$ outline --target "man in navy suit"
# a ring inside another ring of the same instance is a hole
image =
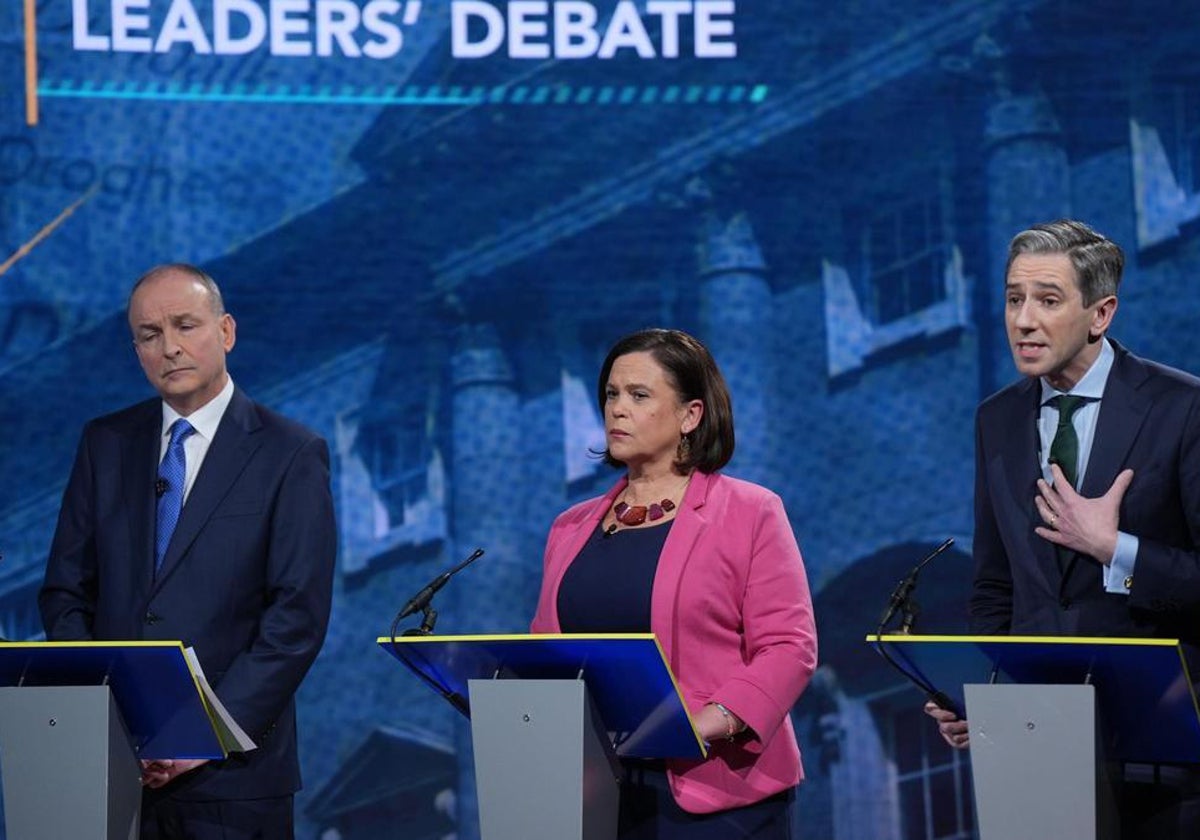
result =
[[[236,326],[214,281],[198,268],[179,264],[156,267],[137,281],[129,298],[128,315],[139,362],[160,396],[87,423],[65,493],[38,603],[49,640],[181,640],[192,647],[222,702],[258,748],[220,761],[174,760],[144,764],[142,838],[290,838],[293,834],[293,794],[300,786],[293,696],[323,643],[330,613],[336,539],[326,443],[310,431],[254,403],[234,385],[226,369],[226,354],[234,347]],[[174,512],[164,517],[164,504],[174,499]]]
[[[1006,273],[1006,329],[1015,365],[1025,378],[983,401],[976,416],[975,576],[970,608],[972,632],[981,634],[1169,637],[1200,644],[1200,379],[1135,356],[1105,336],[1115,316],[1124,256],[1118,246],[1080,222],[1064,220],[1032,227],[1012,239]],[[1171,768],[1147,774],[1145,786],[1129,775],[1122,789],[1123,836],[1164,838],[1194,836],[1200,778],[1193,768]],[[952,746],[967,746],[967,723],[931,704],[926,708]]]

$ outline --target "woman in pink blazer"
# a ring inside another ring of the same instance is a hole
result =
[[[803,775],[798,746],[788,714],[815,669],[817,645],[810,595],[799,550],[779,497],[762,487],[718,474],[734,452],[734,433],[729,391],[711,355],[699,341],[677,330],[646,330],[623,338],[611,349],[599,375],[598,394],[606,425],[606,462],[626,467],[626,474],[606,495],[577,504],[556,518],[547,541],[542,585],[532,632],[654,632],[663,648],[699,732],[713,747],[705,761],[625,761],[619,837],[623,840],[789,838],[794,788]]]

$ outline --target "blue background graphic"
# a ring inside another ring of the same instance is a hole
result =
[[[617,474],[587,454],[604,440],[594,380],[606,350],[619,335],[650,325],[691,330],[711,347],[733,388],[739,448],[728,472],[767,484],[783,497],[804,555],[818,610],[822,667],[794,711],[809,776],[798,797],[797,837],[845,840],[928,840],[974,836],[966,759],[943,748],[909,689],[863,644],[896,580],[946,536],[958,541],[921,578],[919,631],[963,631],[970,574],[973,414],[977,402],[1015,377],[1001,323],[1006,241],[1026,224],[1069,215],[1086,220],[1124,246],[1129,260],[1113,335],[1135,352],[1197,373],[1200,246],[1200,6],[1158,0],[742,1],[733,13],[737,58],[695,59],[685,26],[680,58],[641,58],[627,48],[610,60],[454,59],[448,2],[425,2],[392,59],[231,55],[74,51],[70,0],[37,0],[39,122],[26,124],[22,3],[0,5],[0,259],[8,259],[76,202],[77,209],[0,274],[0,628],[6,638],[40,638],[35,597],[78,433],[85,420],[147,396],[122,311],[131,280],[156,262],[195,261],[219,280],[239,327],[230,372],[250,395],[318,430],[330,443],[341,541],[330,638],[300,693],[304,790],[298,800],[299,835],[310,840],[477,838],[467,732],[454,713],[374,645],[406,597],[481,545],[488,553],[437,596],[441,633],[522,632],[534,610],[544,537],[556,512],[609,486]],[[106,33],[109,5],[90,0],[90,32]],[[212,17],[210,0],[192,0],[200,21]],[[158,26],[170,3],[154,0],[150,17]],[[596,2],[603,22],[616,5]]]

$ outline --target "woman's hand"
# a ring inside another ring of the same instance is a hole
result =
[[[731,726],[733,735],[738,734],[746,729],[746,724],[731,711],[728,718],[713,702],[705,705],[695,717],[694,721],[697,731],[704,740],[709,743],[729,739]]]

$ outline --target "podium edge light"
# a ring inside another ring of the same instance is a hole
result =
[[[0,649],[31,648],[98,648],[102,647],[155,648],[186,650],[181,640],[165,640],[143,641],[121,640],[104,641],[98,640],[86,641],[6,641],[0,642]]]
[[[1021,644],[1028,643],[1051,644],[1101,644],[1119,646],[1151,646],[1180,648],[1180,640],[1163,638],[1116,637],[1064,636],[974,635],[885,634],[881,636],[874,633],[868,633],[863,640],[868,643],[886,642],[896,644],[911,642],[961,643],[970,644]]]
[[[379,636],[376,640],[377,645],[396,643],[411,644],[455,642],[544,640],[584,641],[593,640],[616,640],[623,639],[654,640],[658,645],[656,637],[653,633],[640,633],[552,634],[509,633],[511,634],[482,634],[403,636]],[[661,646],[658,647],[661,655]]]

